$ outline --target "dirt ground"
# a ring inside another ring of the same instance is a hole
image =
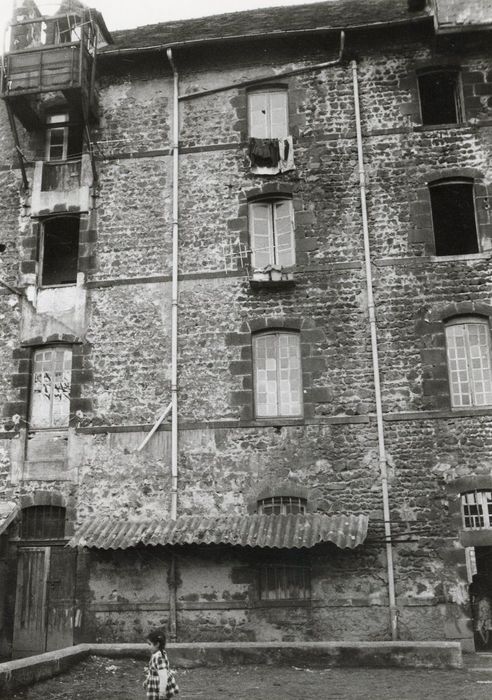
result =
[[[334,700],[486,700],[492,698],[492,672],[477,673],[468,670],[448,671],[399,670],[394,669],[298,669],[294,667],[252,666],[232,666],[224,668],[209,668],[179,669],[176,675],[181,689],[178,700]],[[7,700],[146,700],[142,686],[144,662],[140,660],[92,657],[73,668],[71,672],[54,678],[13,694]]]

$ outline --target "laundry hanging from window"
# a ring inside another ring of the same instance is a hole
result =
[[[251,137],[249,140],[248,153],[253,173],[258,174],[276,174],[294,169],[292,136],[283,138],[259,138]]]

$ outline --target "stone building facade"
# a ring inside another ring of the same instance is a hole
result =
[[[449,639],[474,649],[469,586],[475,573],[491,585],[492,533],[492,374],[490,364],[492,221],[492,67],[488,2],[474,2],[474,15],[463,19],[452,0],[348,0],[230,14],[109,33],[100,14],[72,0],[49,18],[29,0],[18,10],[3,71],[0,182],[0,315],[3,424],[0,434],[0,651],[4,656],[34,653],[83,641],[141,641],[150,626],[165,625],[177,641]]]

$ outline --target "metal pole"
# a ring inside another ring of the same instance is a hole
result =
[[[382,408],[377,338],[377,331],[374,304],[367,210],[366,187],[366,177],[364,163],[357,67],[357,61],[351,60],[356,127],[359,176],[364,248],[364,258],[368,308],[371,342],[378,439],[379,463],[382,491],[384,524],[386,549],[391,635],[393,641],[398,639],[398,620],[395,596],[394,568],[388,488],[387,469]]]
[[[177,336],[178,328],[178,189],[179,163],[178,159],[179,151],[179,113],[178,98],[179,80],[171,49],[167,49],[167,54],[173,73],[173,142],[172,146],[173,154],[173,187],[172,210],[172,291],[171,326],[171,392],[172,414],[171,495],[171,518],[176,520],[177,514],[178,451],[178,413],[177,378],[178,344]]]

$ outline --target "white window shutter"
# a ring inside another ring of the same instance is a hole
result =
[[[286,268],[295,264],[292,208],[292,204],[290,200],[284,200],[274,204],[275,255],[275,263]]]
[[[250,208],[251,229],[252,263],[253,268],[263,268],[272,262],[272,244],[273,242],[271,216],[271,205],[268,203],[253,203]]]
[[[255,92],[248,95],[249,103],[249,133],[250,137],[261,139],[269,138],[269,118],[268,113],[269,109],[268,92]]]

